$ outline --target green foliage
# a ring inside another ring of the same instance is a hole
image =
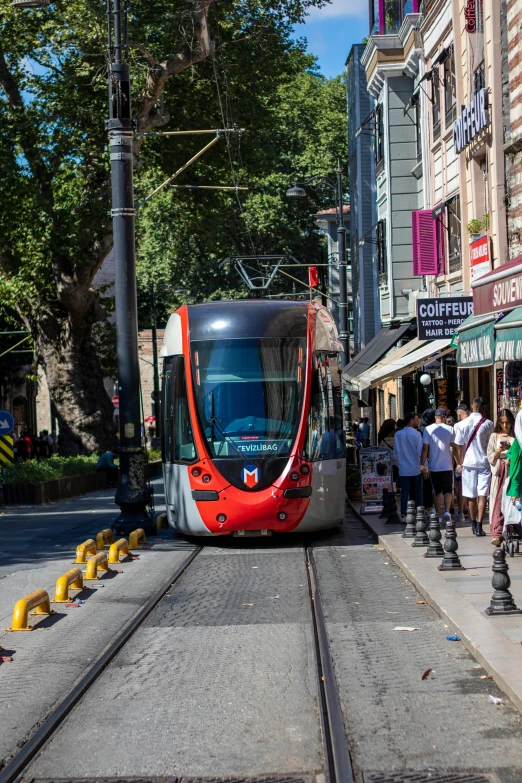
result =
[[[47,459],[22,461],[15,464],[11,467],[5,468],[3,472],[3,483],[34,483],[94,472],[98,458],[97,455],[88,456],[64,457],[55,455]]]
[[[147,452],[148,462],[152,462],[156,461],[161,460],[161,449],[147,449]]]
[[[473,219],[467,224],[466,228],[470,234],[475,234],[480,233],[483,231],[487,231],[489,227],[489,214],[487,213],[483,215],[482,220],[477,219]]]

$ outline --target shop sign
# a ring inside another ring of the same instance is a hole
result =
[[[484,236],[470,243],[470,257],[471,279],[473,281],[478,279],[488,273],[491,269],[489,249],[489,236]]]
[[[476,0],[467,0],[465,9],[464,10],[465,24],[465,28],[468,33],[475,33],[477,28],[476,17]]]
[[[504,392],[504,377],[502,369],[496,369],[496,388],[497,410],[497,416],[503,406]]]
[[[488,108],[488,88],[482,88],[468,105],[462,108],[460,116],[455,121],[453,131],[454,153],[458,154],[483,130],[488,126],[490,122]]]
[[[473,297],[442,297],[440,298],[417,299],[417,324],[419,340],[432,340],[452,337],[456,330],[473,312]]]
[[[368,447],[360,448],[360,462],[362,497],[363,501],[377,500],[381,500],[383,489],[392,490],[392,477],[391,450]]]
[[[505,330],[497,330],[496,334],[495,353],[495,361],[522,361],[522,329],[507,329]]]
[[[473,287],[474,314],[478,316],[511,309],[522,305],[522,255],[512,261],[492,270],[491,275],[497,278],[499,273],[506,275],[499,279],[488,281],[486,276]]]
[[[494,360],[494,325],[493,320],[491,322],[467,329],[459,334],[459,340],[457,350],[457,363],[460,368],[486,366],[492,364]]]

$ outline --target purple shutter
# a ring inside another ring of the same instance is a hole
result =
[[[446,229],[441,215],[436,221],[439,234],[439,247],[437,269],[437,274],[446,274]],[[447,214],[445,211],[443,215]]]
[[[437,274],[438,270],[437,243],[437,221],[433,219],[432,210],[418,210],[412,212],[412,233],[413,255],[413,276],[419,276]]]

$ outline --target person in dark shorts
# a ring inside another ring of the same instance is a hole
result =
[[[453,457],[458,458],[458,451],[455,446],[455,436],[453,428],[446,424],[447,412],[445,408],[438,408],[435,412],[435,423],[425,428],[423,435],[423,447],[421,457],[421,464],[425,466],[428,464],[435,500],[435,506],[441,520],[447,523],[451,520],[450,509],[453,503]]]

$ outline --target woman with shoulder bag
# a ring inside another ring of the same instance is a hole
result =
[[[514,433],[515,418],[509,409],[502,409],[499,413],[494,431],[490,437],[487,449],[487,457],[491,467],[492,477],[489,500],[489,514],[490,530],[492,537],[491,544],[499,547],[503,540],[504,516],[502,510],[503,488],[508,476],[508,466],[507,455],[508,451],[515,440]]]

